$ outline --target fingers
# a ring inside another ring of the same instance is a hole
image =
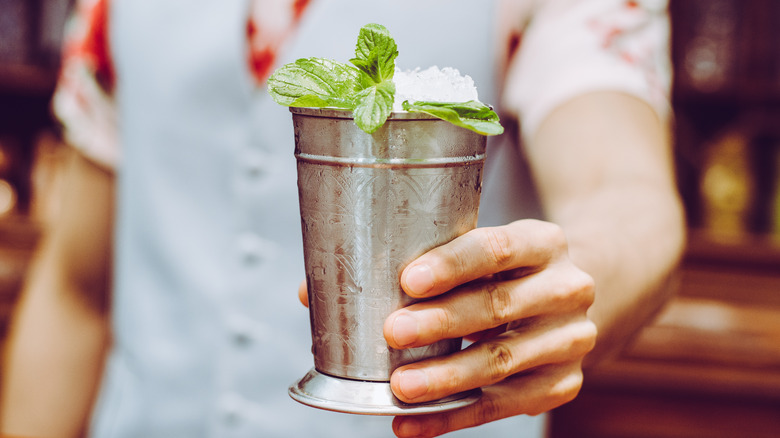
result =
[[[573,361],[562,364],[555,364],[540,368],[526,374],[513,376],[496,385],[484,389],[481,399],[473,405],[457,410],[436,414],[396,417],[393,422],[393,430],[398,437],[407,438],[433,437],[457,430],[475,426],[500,419],[521,414],[536,415],[557,407],[572,400],[578,393],[582,384],[581,362]]]
[[[309,307],[308,297],[307,284],[305,279],[299,284],[298,293],[298,297],[300,301],[305,307]]]
[[[402,273],[401,284],[405,292],[412,297],[429,297],[441,294],[457,286],[485,276],[516,268],[536,266],[546,264],[554,257],[566,254],[566,241],[562,231],[559,227],[551,223],[533,220],[523,220],[501,227],[478,228],[426,253],[408,265]]]
[[[551,318],[541,318],[518,329],[507,332],[494,338],[476,343],[461,351],[446,357],[434,358],[406,365],[395,370],[391,377],[391,388],[398,398],[405,402],[412,403],[434,400],[459,392],[478,387],[488,386],[501,381],[513,375],[548,364],[557,364],[580,360],[595,346],[596,330],[595,325],[583,315],[578,313]]]
[[[406,348],[424,346],[439,340],[467,336],[478,332],[489,331],[514,321],[540,315],[558,314],[580,311],[583,315],[594,299],[594,280],[570,262],[556,264],[532,275],[507,281],[480,281],[469,283],[435,299],[411,305],[395,312],[386,319],[383,328],[385,339],[392,348]]]

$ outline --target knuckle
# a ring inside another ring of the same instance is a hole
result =
[[[545,240],[549,246],[558,250],[559,252],[568,250],[568,241],[563,229],[560,225],[550,222],[542,222],[542,226],[540,228],[540,232],[544,233]]]
[[[584,380],[582,371],[580,367],[576,367],[576,369],[567,375],[556,388],[557,389],[556,396],[558,400],[558,406],[559,406],[573,400],[579,393]]]
[[[590,275],[578,269],[570,281],[569,287],[574,299],[575,297],[575,302],[581,303],[585,307],[589,307],[593,302],[595,298],[595,281]]]
[[[453,318],[451,309],[444,307],[438,308],[432,310],[433,317],[434,323],[434,335],[440,338],[444,338],[448,336],[451,327]]]
[[[482,397],[479,403],[479,409],[474,410],[473,424],[478,425],[490,422],[504,417],[502,406],[497,398],[491,397]]]
[[[446,433],[452,430],[452,418],[448,415],[444,415],[439,418],[435,421],[430,429],[430,436],[438,436]]]
[[[455,367],[445,366],[440,371],[441,385],[440,389],[445,390],[448,392],[453,391],[460,391],[467,385],[466,376],[463,372]]]
[[[578,366],[564,375],[553,384],[546,396],[546,402],[535,406],[529,410],[528,414],[533,416],[541,414],[551,409],[553,409],[572,401],[579,394],[583,381],[583,374],[580,367]]]
[[[592,302],[595,295],[595,290],[596,284],[594,278],[590,275],[583,271],[580,271],[580,286],[579,290],[584,293],[582,294],[587,300]]]
[[[571,343],[570,351],[577,357],[582,357],[592,350],[595,346],[597,335],[597,329],[595,323],[587,319],[580,324],[578,324],[576,333]]]
[[[595,345],[598,335],[598,329],[596,324],[591,319],[587,319],[585,324],[586,328],[586,337],[589,343],[589,347],[588,351],[592,350]]]
[[[512,314],[511,305],[512,301],[511,292],[506,285],[499,283],[488,283],[485,288],[484,293],[486,301],[486,306],[490,321],[493,327],[503,324],[510,321]]]
[[[504,268],[510,264],[513,258],[513,253],[512,240],[504,228],[499,227],[483,228],[485,248],[490,261],[500,268]]]
[[[487,373],[491,382],[497,382],[502,380],[514,372],[514,354],[511,349],[503,342],[495,341],[489,343],[487,346],[488,358]]]
[[[559,277],[558,287],[551,290],[551,299],[553,299],[559,309],[586,309],[593,304],[595,297],[595,283],[592,277],[583,271],[578,269],[572,265],[573,268],[570,273]]]
[[[442,248],[446,248],[446,251],[442,253],[444,265],[448,271],[448,274],[457,278],[461,277],[467,274],[470,265],[469,261],[470,259],[467,246],[459,245],[443,246]]]

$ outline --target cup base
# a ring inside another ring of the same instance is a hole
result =
[[[338,412],[369,415],[416,415],[442,412],[460,408],[473,404],[481,397],[482,393],[479,388],[452,395],[443,399],[429,402],[411,404],[402,402],[393,395],[389,382],[362,381],[339,378],[320,373],[312,368],[305,376],[289,387],[288,392],[293,399],[301,403],[313,407]]]

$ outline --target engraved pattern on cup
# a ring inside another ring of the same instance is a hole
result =
[[[295,130],[299,193],[315,367],[320,373],[357,380],[387,381],[395,367],[426,358],[451,353],[461,349],[461,339],[444,340],[424,347],[400,350],[389,348],[382,333],[383,322],[390,313],[413,302],[400,288],[399,280],[402,269],[419,255],[476,227],[484,157],[485,137],[425,115],[395,114],[373,136],[360,131],[345,111],[293,108]]]

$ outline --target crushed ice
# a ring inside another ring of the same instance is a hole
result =
[[[424,70],[417,68],[413,70],[404,70],[396,69],[393,79],[396,87],[396,91],[393,111],[402,111],[402,104],[406,99],[411,102],[420,101],[449,102],[464,102],[478,99],[477,89],[472,78],[467,75],[461,75],[457,69],[450,67],[445,67],[441,69],[435,65]]]

